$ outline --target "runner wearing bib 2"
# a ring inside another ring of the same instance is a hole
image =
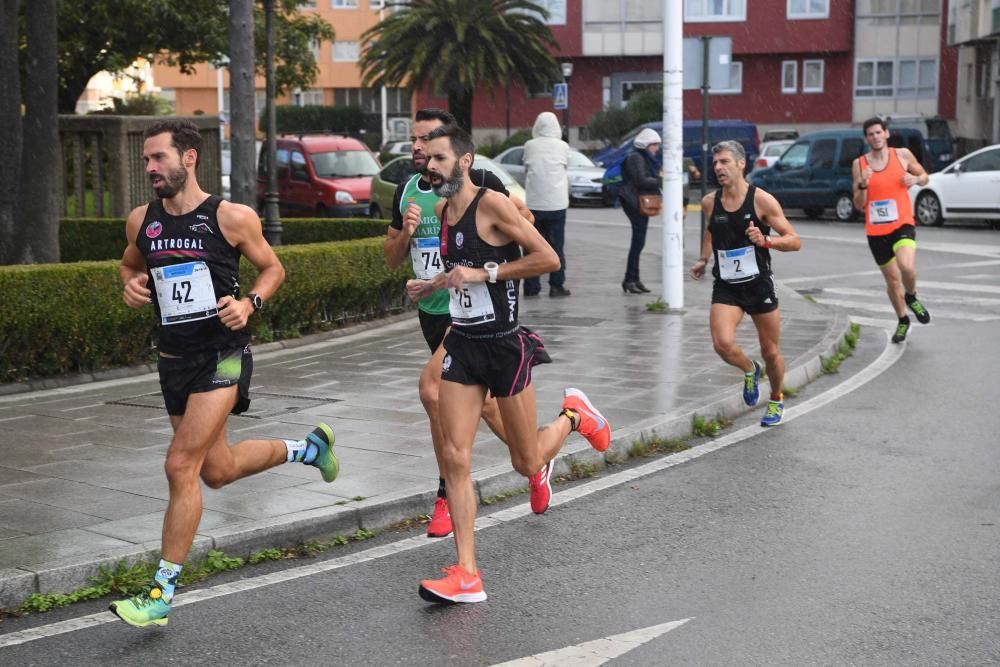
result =
[[[143,156],[156,199],[131,211],[126,221],[127,245],[119,268],[125,304],[135,309],[152,305],[156,315],[161,391],[174,433],[163,465],[168,480],[169,500],[162,526],[161,560],[150,586],[136,596],[111,603],[109,609],[126,623],[140,627],[167,624],[176,583],[195,536],[202,513],[202,482],[213,489],[285,462],[299,462],[318,467],[325,482],[332,482],[340,469],[332,451],[333,431],[323,423],[302,440],[245,440],[230,446],[227,437],[227,414],[243,412],[249,407],[249,386],[252,369],[248,320],[274,295],[284,278],[284,268],[262,234],[260,221],[253,209],[208,195],[198,185],[195,174],[202,143],[199,129],[190,121],[171,119],[154,123],[145,133]],[[259,271],[251,290],[241,298],[238,263],[243,256]]]
[[[904,341],[910,328],[910,321],[906,311],[907,306],[914,312],[920,323],[930,322],[930,313],[916,297],[916,247],[914,218],[908,188],[916,184],[926,185],[928,178],[926,172],[908,149],[888,147],[889,132],[884,120],[876,117],[866,121],[863,126],[865,140],[872,151],[857,158],[852,165],[854,184],[854,206],[865,213],[865,229],[871,253],[882,272],[889,298],[899,320],[891,341],[898,343]]]
[[[800,248],[800,240],[774,197],[750,184],[744,179],[745,153],[742,145],[734,141],[723,141],[713,147],[713,167],[721,189],[704,197],[702,203],[708,223],[703,239],[700,258],[691,270],[691,275],[699,280],[704,274],[710,257],[715,257],[710,325],[715,352],[726,362],[744,371],[743,398],[746,405],[753,406],[759,401],[759,384],[762,373],[761,365],[747,356],[735,340],[737,326],[746,314],[750,315],[756,329],[770,384],[770,399],[760,426],[775,426],[781,424],[784,408],[782,390],[784,363],[780,350],[780,315],[771,275],[771,250],[794,251]]]

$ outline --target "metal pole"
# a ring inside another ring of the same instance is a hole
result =
[[[702,138],[701,197],[704,198],[708,189],[708,176],[710,166],[708,162],[710,136],[709,131],[709,92],[710,88],[709,79],[710,56],[709,52],[711,36],[701,36],[703,51],[703,58],[702,71],[703,75],[702,88],[702,119],[703,123]],[[706,225],[706,217],[703,209],[700,215],[700,229],[699,244],[704,236]]]
[[[683,227],[684,217],[682,176],[683,162],[683,138],[682,127],[683,105],[683,22],[682,3],[671,0],[664,0],[663,44],[664,48],[663,125],[663,141],[661,147],[663,158],[663,176],[662,193],[663,201],[662,278],[664,299],[669,310],[678,310],[684,308],[683,267]]]
[[[383,85],[380,92],[381,112],[381,128],[382,134],[381,141],[383,145],[389,140],[389,136],[387,116],[387,91],[385,85]],[[385,0],[380,0],[379,7],[379,22],[383,22],[385,6]]]
[[[266,86],[267,146],[268,184],[265,196],[265,221],[263,226],[264,236],[272,246],[280,245],[282,229],[278,207],[278,175],[276,161],[276,137],[277,133],[275,101],[276,93],[275,60],[275,23],[274,18],[275,0],[264,0],[266,40]]]

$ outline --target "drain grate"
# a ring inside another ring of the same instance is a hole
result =
[[[265,392],[250,390],[251,405],[249,410],[239,416],[256,419],[262,419],[275,417],[326,404],[339,402],[342,400],[330,397],[302,396]],[[110,405],[114,405],[162,410],[164,405],[161,392],[154,392],[106,402]]]

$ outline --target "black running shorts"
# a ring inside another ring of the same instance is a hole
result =
[[[226,350],[205,352],[191,357],[159,357],[158,368],[162,393],[168,414],[172,416],[182,416],[185,412],[188,396],[192,393],[206,392],[234,385],[238,385],[238,398],[230,413],[239,414],[246,411],[250,404],[249,389],[253,366],[252,356],[249,346]]]
[[[902,246],[916,246],[914,225],[905,224],[889,234],[881,236],[867,236],[868,242],[872,255],[879,267],[883,267],[894,261],[896,249]]]
[[[436,351],[443,341],[448,328],[452,322],[449,314],[430,314],[423,311],[418,311],[418,314],[422,332],[427,343],[432,353]]]
[[[770,277],[760,277],[745,283],[729,283],[719,279],[714,280],[711,302],[739,307],[746,313],[751,315],[768,313],[778,308],[778,300],[774,292],[773,283]]]
[[[486,386],[491,394],[499,398],[516,395],[530,384],[532,366],[552,362],[539,336],[524,327],[518,327],[509,334],[499,338],[469,338],[453,328],[444,339],[446,353],[442,367],[442,379],[466,385]]]

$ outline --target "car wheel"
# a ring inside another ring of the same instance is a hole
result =
[[[915,203],[915,217],[918,223],[922,225],[930,225],[937,226],[943,223],[942,207],[939,199],[937,195],[930,191],[924,191],[919,194]]]
[[[851,194],[843,193],[838,196],[835,207],[835,215],[837,220],[841,222],[850,222],[856,219],[856,211]]]
[[[380,207],[376,204],[373,203],[370,208],[370,219],[382,219],[382,213]]]
[[[806,216],[811,219],[818,219],[822,216],[824,209],[817,207],[811,207],[803,209]]]

